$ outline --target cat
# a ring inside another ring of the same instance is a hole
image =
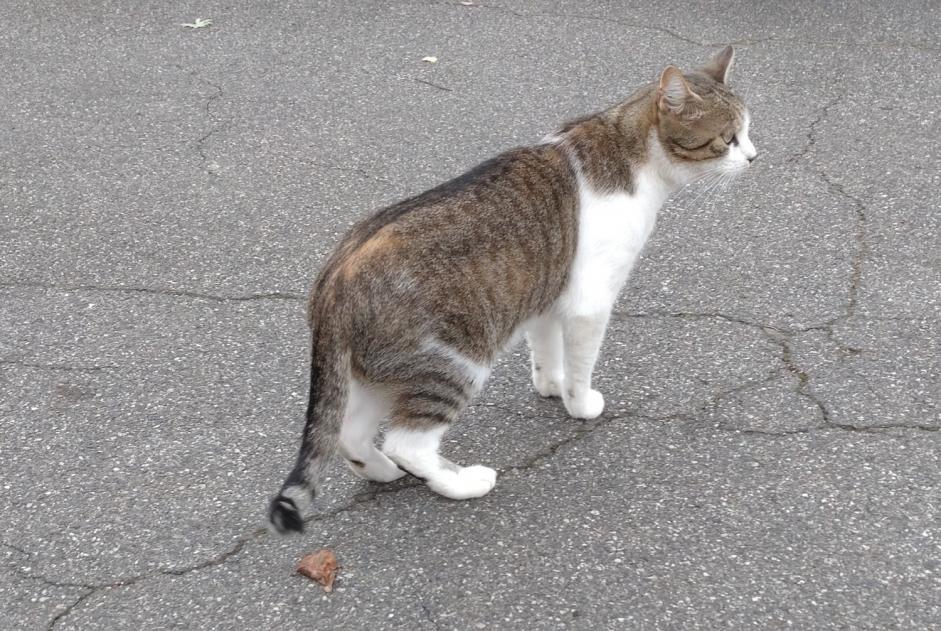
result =
[[[592,372],[613,305],[653,228],[658,211],[671,193],[706,174],[731,174],[744,170],[757,155],[748,135],[750,118],[744,104],[726,86],[735,51],[727,46],[697,71],[686,74],[669,65],[658,79],[616,106],[568,123],[540,144],[507,151],[447,183],[386,208],[354,226],[326,262],[312,290],[308,306],[312,340],[309,404],[297,463],[269,508],[269,522],[279,532],[303,530],[301,511],[313,498],[320,478],[337,450],[357,476],[388,483],[408,473],[422,480],[432,490],[453,500],[481,497],[495,487],[496,471],[483,465],[459,466],[437,453],[446,429],[482,388],[496,359],[524,333],[531,349],[533,386],[542,397],[560,397],[569,415],[580,420],[598,417],[604,409],[603,395],[591,387]],[[390,419],[381,451],[374,443],[381,419]]]

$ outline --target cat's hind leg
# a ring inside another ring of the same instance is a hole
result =
[[[563,360],[563,333],[561,320],[551,316],[542,316],[532,320],[527,327],[526,335],[531,351],[532,375],[533,385],[541,397],[561,397],[564,379]]]
[[[391,482],[406,474],[375,446],[375,439],[381,420],[389,412],[389,405],[378,392],[366,387],[354,380],[351,384],[347,407],[340,433],[339,450],[349,467],[358,477],[379,482]]]
[[[486,495],[494,488],[496,481],[496,471],[486,466],[478,465],[464,467],[451,462],[438,453],[442,436],[448,428],[448,424],[440,423],[414,425],[416,419],[402,419],[398,422],[394,419],[392,425],[386,434],[383,450],[398,466],[424,481],[430,489],[446,497],[457,500],[475,498]]]
[[[480,390],[490,371],[490,366],[476,362],[448,346],[438,342],[426,343],[424,351],[414,357],[419,367],[412,371],[407,382],[400,385],[382,450],[394,462],[401,468],[424,481],[434,491],[451,499],[466,499],[484,496],[495,486],[496,473],[493,469],[480,465],[463,467],[450,461],[438,454],[442,436],[471,399]]]

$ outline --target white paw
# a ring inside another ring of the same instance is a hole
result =
[[[604,411],[604,400],[603,395],[598,391],[593,389],[589,389],[581,395],[576,397],[564,396],[564,402],[566,409],[571,417],[581,419],[589,420],[597,417]]]
[[[544,371],[533,372],[533,385],[540,396],[545,397],[561,397],[562,390],[561,385],[563,381],[563,377],[561,373],[556,373],[548,372]]]
[[[496,471],[480,464],[462,468],[459,472],[447,472],[451,474],[432,480],[428,480],[428,486],[434,491],[449,498],[458,500],[481,497],[487,494],[494,488],[496,481]]]

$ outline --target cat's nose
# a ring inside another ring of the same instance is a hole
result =
[[[745,156],[747,157],[746,158],[750,164],[752,162],[757,158],[757,153],[754,154]]]

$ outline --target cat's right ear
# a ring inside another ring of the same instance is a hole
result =
[[[694,109],[696,105],[702,101],[701,97],[692,90],[679,69],[671,65],[661,73],[658,90],[658,105],[661,112],[679,115]]]
[[[728,84],[728,78],[734,59],[734,50],[732,46],[728,45],[713,56],[710,60],[701,70],[706,74],[710,76],[720,83],[724,84]]]

